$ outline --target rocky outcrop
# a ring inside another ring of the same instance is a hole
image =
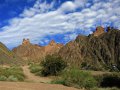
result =
[[[63,45],[64,44],[59,44],[57,43],[53,40],[51,40],[49,44],[44,47],[45,48],[45,52],[46,56],[47,54],[51,54],[50,55],[58,52]]]
[[[79,67],[83,67],[87,69],[87,68],[91,69],[98,70],[112,69],[113,67],[113,66],[119,69],[120,69],[120,31],[116,29],[112,29],[105,33],[102,31],[105,30],[101,27],[99,27],[96,32],[92,35],[87,36],[83,36],[79,35],[75,40],[70,42],[64,46],[64,47],[60,49],[59,54],[65,60],[70,64],[68,65],[74,65]],[[97,31],[100,30],[101,32]]]
[[[98,26],[96,29],[96,30],[93,34],[94,36],[98,36],[104,33],[105,33],[105,31],[103,27],[102,26]]]
[[[38,46],[40,45],[30,43],[30,40],[28,39],[23,39],[23,41],[21,45],[13,49],[12,51],[20,57],[22,57],[22,59],[27,60],[28,62],[28,60],[36,62],[41,61],[46,55],[51,54],[57,53],[59,50],[63,45],[61,44],[57,44],[54,40],[50,41],[50,43],[48,45],[44,46]]]
[[[23,39],[23,41],[21,45],[13,49],[12,51],[24,60],[28,60],[33,61],[35,60],[38,61],[43,58],[44,55],[45,57],[44,48],[40,47],[39,45],[35,45],[30,43],[29,39]]]
[[[22,45],[30,45],[31,44],[29,39],[23,39]]]

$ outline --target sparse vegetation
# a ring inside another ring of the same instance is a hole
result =
[[[41,73],[43,76],[53,75],[57,75],[59,73],[67,66],[66,62],[64,62],[60,56],[51,55],[47,55],[45,58],[45,60],[41,62],[42,68],[43,66]]]
[[[62,72],[60,76],[54,79],[51,83],[54,84],[60,84],[68,86],[70,86],[78,88],[85,88],[89,90],[120,90],[120,73],[110,73],[102,74],[98,75],[100,74],[93,76],[95,75],[93,75],[88,71],[82,71],[78,69],[74,68],[69,68],[71,69],[67,69]]]
[[[54,79],[56,80],[52,81],[52,83],[61,84],[69,86],[71,86],[79,88],[87,88],[85,89],[96,87],[97,83],[97,82],[93,76],[88,72],[84,72],[79,70],[80,69],[76,69],[72,68],[72,69],[65,70],[61,75],[60,77],[62,78]]]
[[[40,64],[30,64],[30,67],[29,68],[31,73],[35,73],[33,74],[38,75],[40,76],[41,75],[41,71],[42,67],[41,68]]]
[[[24,81],[25,77],[21,68],[17,67],[13,67],[7,68],[0,67],[0,81]]]
[[[0,81],[6,81],[7,79],[7,77],[2,75],[0,77]]]

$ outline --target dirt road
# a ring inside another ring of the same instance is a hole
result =
[[[26,80],[24,81],[32,82],[36,82],[47,83],[51,82],[51,79],[47,77],[44,77],[36,76],[30,72],[29,67],[28,66],[24,66],[23,69],[23,71],[26,77]]]
[[[74,88],[61,85],[53,84],[48,84],[51,80],[52,79],[48,78],[36,76],[34,74],[30,73],[30,69],[29,71],[28,66],[24,66],[23,69],[23,71],[26,77],[26,81],[25,79],[26,82],[0,82],[0,90],[79,90],[75,88]]]
[[[58,85],[54,84],[55,85],[51,84],[37,83],[22,82],[21,82],[0,82],[0,90],[79,90],[71,87],[67,87],[62,85]]]

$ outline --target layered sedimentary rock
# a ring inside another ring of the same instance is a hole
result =
[[[13,52],[23,59],[26,60],[38,60],[43,58],[44,54],[43,51],[44,53],[44,49],[39,46],[35,45],[30,43],[29,39],[23,39],[22,45],[19,46],[13,49]]]
[[[19,56],[19,57],[23,57],[21,58],[25,60],[36,61],[41,61],[46,55],[51,54],[57,53],[59,50],[63,45],[61,44],[57,44],[54,40],[50,41],[50,43],[48,45],[44,46],[38,46],[40,45],[30,43],[30,40],[28,39],[23,39],[23,41],[21,45],[13,49],[13,52]]]
[[[120,69],[120,31],[116,29],[112,29],[105,33],[104,30],[104,28],[100,27],[98,28],[97,28],[95,32],[91,35],[87,36],[83,36],[79,35],[75,40],[68,43],[62,48],[60,49],[59,54],[61,57],[69,63],[69,65],[74,65],[79,67],[83,66],[82,67],[96,70],[100,70],[109,69],[113,68],[113,66],[119,69]],[[98,31],[99,30],[101,31]]]

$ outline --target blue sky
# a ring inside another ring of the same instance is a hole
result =
[[[21,44],[23,38],[28,38],[30,39],[32,43],[37,44],[44,45],[48,44],[50,40],[54,39],[56,42],[65,43],[66,43],[71,40],[74,40],[78,34],[81,34],[86,35],[90,34],[95,30],[96,26],[101,26],[105,27],[109,26],[113,26],[120,29],[120,0],[0,0],[0,42],[4,43],[7,47],[11,49]]]

